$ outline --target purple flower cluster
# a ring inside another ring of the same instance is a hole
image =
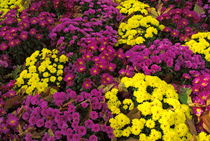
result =
[[[114,43],[110,41],[108,37],[102,37],[104,38],[98,37],[90,37],[88,38],[82,38],[80,42],[79,43],[81,47],[81,48],[78,53],[72,53],[70,57],[70,61],[69,65],[65,68],[64,76],[64,80],[67,84],[67,86],[80,86],[79,89],[82,87],[84,89],[89,90],[92,88],[96,88],[101,85],[105,85],[115,83],[115,82],[114,78],[117,73],[117,71],[122,72],[123,70],[128,72],[121,75],[126,76],[132,76],[133,74],[134,73],[130,72],[128,68],[123,68],[126,64],[125,55],[122,49],[116,49],[112,47]],[[79,85],[82,84],[82,86]]]
[[[106,23],[110,23],[108,24],[111,25],[113,24],[113,19],[117,20],[118,21],[122,19],[122,17],[118,10],[119,9],[116,9],[117,4],[115,3],[111,0],[96,0],[98,1],[92,0],[80,0],[79,4],[81,7],[82,12],[85,19],[88,18],[88,20],[96,20],[101,19],[99,20]]]
[[[119,22],[122,18],[122,16],[116,8],[117,5],[110,0],[101,0],[97,1],[87,0],[81,0],[78,4],[80,5],[80,9],[83,14],[83,17],[67,18],[61,18],[58,24],[54,27],[49,35],[52,45],[56,45],[59,51],[67,55],[70,59],[70,63],[65,69],[65,75],[64,80],[68,87],[78,87],[74,90],[89,90],[93,88],[96,88],[102,84],[103,85],[110,84],[114,82],[114,76],[117,74],[114,72],[119,71],[118,65],[121,64],[121,66],[125,63],[124,59],[125,57],[124,53],[122,49],[118,49],[112,48],[117,41],[117,32],[114,26],[115,22]],[[106,24],[109,23],[109,25]]]
[[[161,15],[157,18],[165,27],[163,30],[163,32],[165,32],[164,37],[167,38],[171,38],[178,42],[187,40],[192,35],[196,33],[197,33],[198,28],[201,32],[203,30],[204,32],[207,28],[209,26],[201,21],[203,20],[202,17],[197,12],[193,11],[188,8],[184,7],[186,8],[178,8],[172,9],[165,13]]]
[[[193,93],[191,95],[193,103],[193,108],[192,106],[193,112],[198,118],[197,127],[198,131],[203,131],[205,128],[202,123],[204,119],[201,117],[210,111],[210,106],[208,101],[210,100],[210,75],[209,73],[205,73],[207,74],[200,75],[193,79],[193,83],[192,87]]]
[[[4,68],[8,68],[10,66],[11,62],[9,56],[6,54],[2,54],[4,55],[0,55],[0,69],[1,67]]]
[[[10,82],[4,85],[0,86],[0,138],[4,140],[5,138],[5,140],[9,138],[11,139],[15,139],[17,135],[18,134],[14,134],[17,133],[17,125],[19,124],[19,120],[17,116],[13,113],[9,112],[10,109],[13,108],[15,107],[12,107],[10,108],[8,105],[8,101],[16,96],[16,92],[13,90],[10,89],[14,86],[15,81],[10,81]],[[14,101],[14,105],[15,103],[17,101]],[[10,102],[12,102],[11,100]]]
[[[44,42],[48,40],[48,33],[55,21],[55,14],[43,11],[39,12],[37,12],[41,6],[36,3],[34,3],[30,8],[26,9],[19,13],[16,9],[14,9],[10,10],[7,14],[2,17],[3,20],[0,21],[1,26],[0,29],[0,41],[1,39],[0,48],[0,54],[3,54],[8,53],[12,60],[14,64],[21,64],[25,58],[29,56],[33,52],[42,48],[43,48],[43,44],[46,44]]]
[[[111,114],[107,107],[105,102],[104,97],[100,91],[93,89],[90,93],[82,92],[78,94],[74,91],[70,89],[67,89],[66,92],[58,92],[53,95],[52,100],[48,101],[44,99],[39,95],[33,96],[28,96],[23,104],[24,111],[20,119],[22,124],[23,130],[31,131],[24,134],[25,140],[29,141],[35,138],[34,128],[37,132],[41,128],[41,131],[47,131],[38,134],[40,135],[38,138],[44,141],[49,140],[69,140],[79,141],[82,139],[86,141],[101,140],[105,140],[113,137],[112,128],[104,124],[111,116]],[[103,136],[96,136],[100,134]]]
[[[200,70],[205,70],[205,62],[200,55],[193,54],[193,53],[187,46],[183,46],[179,43],[174,44],[170,41],[168,39],[165,39],[161,40],[156,40],[147,47],[144,45],[140,45],[142,46],[137,45],[133,47],[125,53],[125,54],[128,59],[128,60],[132,65],[135,68],[139,71],[141,71],[148,75],[158,75],[159,77],[164,76],[171,74],[174,75],[172,79],[176,78],[180,79],[181,77],[185,79],[191,79],[191,77],[196,77],[195,73],[199,73]]]
[[[28,11],[29,10],[26,10],[20,13],[20,18],[19,20],[16,18],[18,13],[17,14],[17,10],[10,10],[7,14],[3,16],[4,20],[3,19],[0,23],[2,26],[0,29],[0,36],[2,40],[1,45],[1,49],[2,51],[7,49],[9,47],[13,47],[18,46],[23,42],[27,40],[32,37],[38,40],[41,40],[43,37],[42,33],[46,28],[49,29],[50,27],[54,22],[54,14],[46,12],[42,12],[37,15],[38,16],[30,15]],[[31,14],[33,13],[34,15],[33,11]]]
[[[194,6],[196,4],[200,6],[203,6],[203,0],[158,0],[160,1],[156,0],[141,0],[145,3],[149,3],[148,4],[153,7],[157,7],[157,9],[159,5],[162,4],[163,6],[162,11],[166,10],[169,7],[178,8],[182,7],[180,8],[184,7],[190,9],[192,9]]]

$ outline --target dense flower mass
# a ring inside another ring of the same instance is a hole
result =
[[[205,59],[208,61],[210,61],[210,32],[200,32],[196,34],[193,34],[190,41],[186,42],[186,46],[187,44],[191,50],[195,53],[201,54],[204,55]]]
[[[139,14],[139,13],[143,15],[148,15],[148,13],[147,8],[150,7],[150,6],[141,2],[137,0],[126,0],[128,1],[121,2],[119,6],[117,7],[120,11],[120,13],[122,13],[124,15]]]
[[[46,89],[53,85],[59,87],[61,82],[63,78],[63,74],[64,64],[68,61],[68,57],[64,55],[58,55],[58,51],[54,49],[52,51],[45,48],[41,50],[43,51],[38,51],[34,52],[31,56],[26,59],[25,69],[21,72],[19,77],[16,80],[16,84],[18,91],[25,91],[25,93],[30,95],[39,94],[46,91]]]
[[[167,75],[176,75],[172,77],[177,79],[176,80],[180,81],[180,78],[186,79],[190,79],[196,76],[193,76],[193,72],[201,73],[203,72],[199,70],[204,70],[205,68],[205,62],[200,55],[193,54],[193,53],[187,46],[183,46],[179,43],[174,44],[167,39],[162,39],[164,40],[156,40],[149,45],[148,47],[144,45],[138,45],[134,46],[125,53],[125,54],[128,59],[128,60],[132,65],[134,67],[140,71],[144,72],[146,74],[151,75],[151,74],[159,76],[163,78]]]
[[[40,50],[47,44],[43,42],[49,41],[48,40],[48,33],[51,27],[55,21],[55,14],[53,13],[46,12],[40,9],[40,5],[36,3],[34,3],[31,7],[21,12],[19,12],[15,9],[10,10],[7,14],[2,17],[4,19],[0,21],[1,26],[0,27],[0,54],[7,54],[12,57],[11,58],[13,63],[18,64],[20,65],[23,61],[35,51]],[[35,11],[40,10],[40,12]]]
[[[28,7],[30,2],[30,0],[2,0],[0,4],[0,12],[3,12],[1,13],[0,14],[6,14],[9,10],[14,8],[18,8],[19,11],[21,11]]]
[[[196,33],[198,29],[194,28],[193,29],[194,25],[198,25],[196,27],[201,29],[199,30],[207,30],[205,29],[209,26],[206,24],[201,24],[202,19],[198,13],[187,8],[179,9],[181,8],[174,8],[176,9],[171,9],[170,11],[161,15],[157,18],[160,22],[160,23],[165,25],[165,27],[162,31],[168,33],[163,35],[166,37],[171,37],[176,41],[186,41],[192,35]]]
[[[133,16],[126,21],[128,22],[123,22],[120,24],[118,32],[121,38],[121,39],[118,40],[118,43],[121,44],[134,45],[141,44],[151,39],[155,39],[158,34],[164,27],[163,25],[159,24],[159,21],[151,16],[147,16],[145,17],[141,15],[135,15]]]
[[[11,141],[115,141],[156,141],[210,141],[210,55],[208,23],[209,23],[209,1],[200,0],[69,0],[0,0],[0,140]]]
[[[187,126],[185,122],[187,118],[191,118],[190,115],[190,110],[188,106],[181,104],[178,99],[178,95],[172,85],[170,85],[165,82],[154,76],[150,76],[138,73],[131,78],[123,77],[121,80],[122,86],[123,84],[128,91],[128,93],[124,92],[119,93],[120,91],[115,88],[105,94],[107,100],[108,106],[114,116],[114,117],[110,119],[110,126],[114,129],[114,133],[116,137],[128,137],[132,135],[136,136],[141,140],[159,140],[161,139],[167,141],[171,138],[175,140],[179,140],[184,138],[188,140],[192,137]],[[129,112],[135,111],[135,116],[129,114]]]
[[[201,124],[203,126],[197,126],[198,130],[207,130],[204,128],[206,128],[204,124],[201,123],[204,123],[204,119],[202,118],[206,113],[208,114],[210,110],[210,105],[208,101],[209,101],[210,97],[210,75],[208,74],[203,74],[205,75],[200,75],[193,80],[193,86],[192,88],[193,92],[191,96],[194,104],[193,105],[193,110],[194,114],[198,117],[198,121],[197,125]]]
[[[32,96],[28,96],[23,105],[24,111],[22,115],[20,120],[23,121],[23,130],[33,130],[34,128],[41,129],[49,132],[41,132],[38,138],[42,140],[69,140],[79,141],[81,138],[91,140],[106,140],[113,137],[113,135],[111,127],[105,125],[100,123],[99,121],[107,121],[111,115],[107,108],[106,103],[104,103],[104,98],[101,92],[95,89],[93,89],[90,93],[84,92],[78,94],[74,91],[70,89],[67,89],[66,92],[58,92],[54,94],[52,98],[49,102],[41,98],[40,95]],[[30,134],[26,133],[24,135],[25,140],[29,140],[37,138],[34,133]]]

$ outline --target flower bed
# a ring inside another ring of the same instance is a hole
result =
[[[53,141],[63,140],[72,141],[154,141],[210,141],[210,36],[208,28],[209,18],[209,7],[207,2],[203,0],[177,0],[173,1],[163,0],[146,0],[54,0],[7,0],[0,3],[0,140]]]

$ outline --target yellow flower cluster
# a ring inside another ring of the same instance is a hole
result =
[[[63,73],[64,65],[68,60],[68,58],[64,55],[58,55],[58,50],[52,50],[52,51],[45,48],[41,50],[43,51],[35,51],[31,56],[26,59],[26,69],[21,72],[19,76],[16,80],[16,87],[20,89],[18,90],[23,90],[28,94],[32,95],[37,93],[39,94],[46,91],[49,86],[59,86],[61,81],[63,80]]]
[[[137,0],[126,0],[126,1],[119,3],[121,4],[117,7],[120,11],[120,13],[127,15],[132,15],[130,14],[136,13],[146,15],[148,15],[148,10],[147,12],[146,8],[150,7],[150,6],[141,2]]]
[[[124,44],[131,45],[135,45],[144,43],[147,39],[151,39],[152,38],[156,35],[158,34],[158,32],[164,28],[164,26],[159,24],[159,21],[154,18],[151,16],[147,16],[145,17],[141,15],[135,15],[130,18],[129,18],[127,22],[122,22],[119,27],[118,32],[121,38],[118,40],[118,44]]]
[[[196,137],[197,141],[210,141],[210,134],[208,134],[204,132],[200,132],[198,136]]]
[[[19,9],[17,10],[21,11],[28,7],[28,6],[30,2],[30,0],[0,0],[0,12],[4,12],[2,13],[4,14],[9,11],[9,10],[14,8],[19,7]]]
[[[122,100],[122,96],[118,94],[119,89],[115,88],[112,89],[105,94],[105,97],[107,100],[108,107],[111,111],[114,117],[110,119],[110,125],[113,129],[116,137],[121,137],[138,136],[140,141],[153,141],[162,139],[162,140],[166,141],[191,140],[192,136],[185,122],[187,118],[191,119],[190,108],[186,105],[180,103],[178,99],[178,95],[172,85],[166,83],[166,82],[155,76],[145,75],[141,73],[137,73],[134,77],[130,78],[126,77],[122,77],[120,86],[124,85],[124,87],[129,91],[125,93],[133,93],[129,95],[132,98]],[[133,111],[131,110],[136,109],[140,112],[140,116],[136,118],[130,118],[129,113]],[[129,88],[133,88],[132,92]]]
[[[210,32],[200,32],[196,34],[193,34],[190,41],[186,42],[186,46],[187,44],[191,50],[195,53],[203,54],[204,55],[206,60],[209,61],[210,61],[210,41],[209,43],[210,39]]]

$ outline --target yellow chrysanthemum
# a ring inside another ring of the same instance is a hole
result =
[[[58,55],[58,52],[55,50],[52,51],[45,48],[41,50],[43,51],[35,51],[31,56],[26,59],[26,69],[22,71],[16,81],[16,87],[20,92],[23,88],[26,94],[28,94],[33,95],[38,93],[39,94],[48,90],[50,86],[60,86],[60,83],[63,79],[63,71],[64,65],[68,60],[68,58],[64,55]],[[58,59],[61,61],[56,61],[56,59]]]

